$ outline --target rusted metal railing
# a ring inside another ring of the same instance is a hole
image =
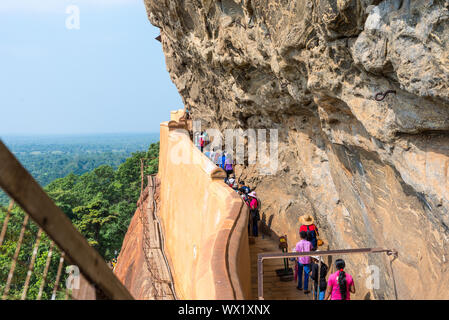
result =
[[[13,276],[14,276],[15,269],[22,244],[27,224],[28,224],[29,216],[25,214],[19,238],[17,243],[15,252],[13,257],[11,266],[9,271],[5,288],[3,294],[2,299],[5,300],[8,294]]]
[[[9,206],[3,219],[3,224],[0,242],[4,246],[0,246],[3,255],[3,259],[8,259],[8,254],[11,244],[14,245],[14,252],[9,263],[8,275],[1,279],[6,282],[0,284],[1,289],[0,294],[1,300],[14,299],[26,300],[34,297],[39,300],[43,297],[49,297],[49,293],[45,288],[48,273],[50,270],[54,243],[50,241],[50,248],[48,252],[41,250],[41,259],[46,252],[47,254],[47,260],[43,273],[39,270],[35,270],[36,261],[39,256],[39,248],[42,243],[48,243],[48,238],[43,241],[44,229],[36,227],[30,216],[14,206],[14,200],[10,200]],[[39,293],[34,292],[29,296],[30,285],[36,286],[39,283]],[[56,280],[53,290],[55,295],[62,289]],[[38,229],[35,239],[33,239],[33,233],[36,228]],[[71,292],[66,290],[67,298],[71,295]],[[18,235],[16,229],[20,226],[20,232]],[[31,282],[33,274],[35,275],[34,282]],[[29,248],[32,240],[31,250],[30,252]],[[60,273],[62,275],[62,268]],[[43,294],[47,291],[46,295]]]
[[[176,294],[174,289],[172,277],[169,264],[164,253],[164,238],[157,215],[157,204],[154,197],[156,190],[156,178],[153,174],[148,177],[148,183],[146,188],[141,190],[141,195],[138,202],[139,216],[143,230],[143,235],[142,248],[144,255],[146,267],[151,277],[151,282],[154,299],[157,300],[176,299]],[[144,166],[141,164],[142,176],[144,172]]]
[[[67,260],[78,267],[81,273],[97,289],[97,297],[105,297],[109,299],[133,299],[130,293],[117,278],[104,260],[95,249],[90,246],[87,241],[73,225],[69,218],[58,208],[34,179],[0,140],[0,186],[21,208],[25,213],[24,220],[2,297],[6,300],[11,285],[29,218],[30,218],[43,230],[38,233],[44,232],[52,240],[49,251],[37,298],[38,300],[42,298],[50,266],[55,243],[61,252],[55,283],[52,292],[52,299],[55,299],[61,278],[64,261]],[[32,271],[35,260],[34,251],[38,250],[40,238],[40,234],[38,234],[30,263],[21,298],[25,300],[29,284],[28,274]],[[0,246],[4,242],[13,206],[12,200],[4,220],[0,238]]]
[[[46,263],[41,282],[38,295],[36,300],[41,300],[41,299],[46,282],[47,277],[49,268],[50,267],[51,259],[53,253],[54,243],[55,242],[51,241],[50,248],[47,254],[47,258]]]
[[[305,256],[324,256],[337,255],[360,254],[383,253],[393,256],[395,260],[398,254],[396,250],[391,249],[375,248],[359,248],[357,249],[347,249],[335,250],[321,251],[299,252],[293,252],[289,253],[285,252],[275,253],[259,253],[257,262],[258,280],[258,299],[263,301],[263,261],[268,259],[272,259],[295,258]],[[397,300],[397,292],[395,287],[395,294]],[[316,279],[320,279],[318,274]],[[319,273],[321,268],[318,268]]]
[[[38,251],[42,233],[42,228],[39,228],[36,241],[33,250],[32,254],[32,258],[28,268],[27,274],[24,286],[22,293],[21,300],[25,300],[26,298],[27,293],[31,276],[33,271],[34,265]]]
[[[14,205],[14,201],[12,200],[11,199],[7,212],[7,214],[3,223],[2,230],[0,234],[0,248],[3,243],[6,233],[7,228],[12,210]]]
[[[51,300],[55,300],[56,299],[56,295],[61,276],[61,273],[64,262],[65,253],[63,252],[61,255],[59,263],[58,268],[56,279],[52,294],[51,299]]]

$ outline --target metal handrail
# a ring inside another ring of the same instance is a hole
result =
[[[169,284],[173,296],[175,300],[178,300],[175,289],[174,285],[174,281],[171,269],[170,264],[165,253],[165,240],[161,225],[157,212],[157,204],[154,196],[156,192],[156,184],[155,180],[156,176],[152,175],[153,176],[149,176],[149,182],[151,178],[152,193],[153,205],[153,217],[157,224],[157,229],[159,240],[160,248],[165,264],[167,268],[170,279]]]
[[[19,204],[22,208],[48,235],[70,259],[70,261],[77,265],[85,277],[92,283],[109,299],[118,299],[131,300],[133,297],[113,273],[99,253],[89,245],[87,241],[73,225],[69,218],[58,208],[41,187],[29,173],[20,163],[4,144],[0,139],[0,187],[13,199]]]
[[[374,253],[385,253],[392,256],[397,257],[398,253],[395,249],[373,248],[359,248],[355,249],[345,249],[322,251],[298,252],[287,253],[285,252],[277,253],[259,253],[257,261],[258,279],[258,300],[264,300],[263,295],[263,261],[267,259],[295,258],[305,256],[323,256],[349,254]]]

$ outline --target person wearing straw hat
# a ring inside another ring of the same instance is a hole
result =
[[[314,252],[317,248],[317,238],[319,234],[318,229],[314,223],[314,219],[311,215],[307,214],[308,215],[304,215],[299,218],[299,221],[301,224],[299,231],[299,232],[303,231],[306,232],[307,236],[307,240],[311,242],[313,247]]]
[[[256,237],[258,236],[258,222],[260,219],[258,204],[256,192],[254,191],[253,191],[248,194],[249,201],[248,203],[250,210],[250,218],[252,226],[252,235]]]
[[[311,266],[310,278],[313,280],[315,285],[314,298],[316,300],[318,294],[318,300],[324,300],[325,294],[327,288],[327,284],[326,277],[328,270],[328,266],[322,260],[321,256],[311,256],[312,261]],[[319,286],[318,283],[318,273],[319,275]],[[319,296],[318,293],[318,285],[319,287]],[[322,266],[319,268],[320,264]]]

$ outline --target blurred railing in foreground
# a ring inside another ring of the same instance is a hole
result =
[[[86,298],[85,293],[89,291],[78,287],[81,282],[84,287],[88,286],[87,282],[93,286],[94,293],[89,295],[94,299],[132,299],[130,293],[115,276],[110,268],[96,250],[89,245],[87,241],[77,230],[66,215],[58,208],[34,179],[0,140],[0,188],[11,198],[8,208],[0,207],[0,223],[2,227],[0,235],[0,292],[2,299],[51,299]]]
[[[21,209],[13,205],[15,201],[11,200],[8,208],[0,206],[0,220],[2,228],[0,235],[0,294],[2,300],[15,299],[27,300],[26,299],[44,300],[67,299],[71,298],[72,290],[78,287],[76,270],[75,266],[68,266],[63,253],[45,233],[42,228],[38,227]]]

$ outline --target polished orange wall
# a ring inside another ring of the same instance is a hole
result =
[[[182,299],[249,299],[251,294],[249,248],[247,230],[247,207],[238,195],[223,182],[225,172],[218,168],[193,145],[187,132],[176,123],[178,112],[174,112],[172,121],[161,124],[160,141],[159,178],[161,182],[161,197],[159,213],[165,237],[165,251],[172,270],[177,296]]]

